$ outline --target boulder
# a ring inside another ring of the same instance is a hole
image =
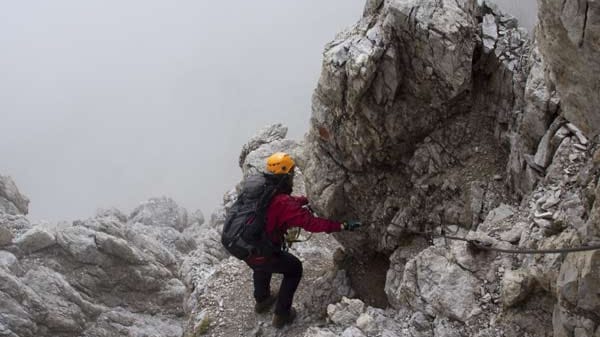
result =
[[[123,260],[129,263],[134,264],[143,264],[146,260],[140,252],[129,244],[126,240],[102,233],[96,233],[94,237],[96,245],[99,251]]]
[[[186,210],[178,205],[171,198],[163,197],[158,198],[152,198],[135,208],[129,217],[128,223],[141,223],[147,226],[156,227],[171,227],[181,232],[190,225],[188,222],[188,215]]]
[[[535,284],[535,279],[527,272],[520,270],[514,271],[506,271],[502,280],[502,302],[505,307],[510,307],[515,305],[528,298]]]
[[[29,230],[19,237],[15,244],[23,251],[29,253],[35,252],[42,249],[49,247],[56,244],[56,240],[54,234],[47,230],[38,226]]]
[[[272,143],[272,142],[285,139],[288,130],[287,127],[279,123],[278,123],[267,126],[260,130],[257,134],[250,138],[250,139],[247,143],[243,145],[239,158],[239,165],[242,170],[246,161],[246,156],[260,147],[265,144]]]
[[[341,325],[348,325],[354,323],[363,312],[365,308],[365,304],[361,300],[355,299],[350,299],[343,297],[340,303],[336,304],[330,304],[327,308],[327,314],[330,320],[335,323]]]
[[[482,32],[484,51],[485,53],[489,53],[494,50],[495,44],[498,38],[498,34],[495,16],[491,14],[487,14],[483,17],[482,28]]]
[[[567,255],[564,263],[562,264],[557,282],[557,296],[561,305],[571,308],[576,308],[584,312],[596,313],[600,312],[600,251],[590,251]]]
[[[13,239],[13,235],[11,231],[6,227],[0,227],[0,247],[9,245],[11,244]]]
[[[24,215],[28,213],[28,209],[29,199],[25,196],[20,193],[16,185],[13,180],[9,177],[0,175],[0,213],[4,212],[5,213],[15,215]]]
[[[95,234],[97,233],[84,227],[74,226],[75,227],[70,227],[58,232],[56,236],[57,244],[66,251],[78,262],[98,265],[107,265],[109,262],[109,257],[100,251],[96,245]]]
[[[7,251],[4,251],[0,250],[0,268],[4,268],[9,271],[15,274],[20,270],[20,268],[18,260],[15,255]]]
[[[40,267],[34,270],[30,270],[23,278],[23,282],[39,296],[45,312],[47,313],[41,322],[46,326],[52,330],[61,331],[67,331],[73,333],[78,333],[84,330],[88,316],[97,316],[102,310],[102,308],[87,301],[59,274],[45,267]]]
[[[430,247],[423,251],[413,259],[407,262],[404,272],[404,276],[398,292],[400,299],[406,301],[413,309],[427,313],[428,315],[446,317],[464,322],[481,312],[475,296],[474,290],[478,288],[480,281],[470,272],[466,270],[453,261],[448,251],[441,247]]]

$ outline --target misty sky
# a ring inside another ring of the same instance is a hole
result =
[[[307,129],[310,113],[310,98],[319,75],[323,46],[341,29],[354,23],[361,16],[364,0],[236,0],[222,1],[178,0],[134,0],[122,1],[41,0],[37,1],[6,1],[0,13],[0,174],[12,176],[22,192],[31,199],[30,218],[54,221],[89,217],[99,208],[115,206],[128,213],[138,204],[149,197],[167,195],[191,211],[200,208],[207,216],[220,201],[222,194],[239,180],[238,154],[244,142],[259,129],[270,123],[282,122],[290,127],[289,137],[300,140]],[[509,6],[524,8],[523,2],[506,0]],[[532,22],[534,16],[527,13],[523,17]]]

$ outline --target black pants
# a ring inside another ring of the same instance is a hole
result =
[[[270,296],[270,286],[271,278],[273,273],[283,274],[283,279],[280,288],[277,302],[274,314],[283,315],[289,314],[292,305],[294,294],[301,279],[303,270],[301,261],[293,255],[287,252],[282,252],[275,256],[271,257],[261,264],[248,264],[253,270],[254,292],[254,297],[257,302],[261,302]]]

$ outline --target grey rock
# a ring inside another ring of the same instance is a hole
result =
[[[198,209],[190,215],[189,219],[190,223],[190,226],[200,226],[204,224],[205,220],[205,219],[204,215],[202,211]]]
[[[9,245],[11,244],[13,239],[13,235],[11,231],[6,227],[0,227],[0,247]]]
[[[433,329],[433,337],[460,337],[464,336],[460,331],[460,329],[448,319],[443,317],[436,317],[433,323],[434,328]]]
[[[560,201],[561,191],[559,190],[557,191],[549,192],[549,193],[545,199],[540,203],[540,206],[541,210],[548,210],[554,208]]]
[[[127,222],[127,216],[122,212],[118,209],[113,207],[114,208],[102,209],[98,209],[96,212],[96,217],[99,218],[108,218],[112,217],[116,218],[119,222],[123,223]]]
[[[578,140],[580,144],[585,146],[586,145],[589,143],[588,139],[586,138],[581,130],[571,123],[567,123],[566,125],[569,130],[574,133]]]
[[[519,127],[523,139],[528,149],[535,150],[543,136],[547,134],[551,137],[557,130],[547,131],[554,118],[556,111],[556,106],[549,103],[553,97],[549,84],[544,77],[544,69],[545,65],[544,60],[540,55],[536,45],[531,54],[532,64],[525,87],[525,97],[524,95],[525,105],[523,115],[523,120]],[[562,119],[557,120],[562,121]]]
[[[18,260],[15,255],[7,251],[4,251],[0,250],[0,268],[4,268],[15,274],[20,270],[20,268]]]
[[[306,337],[337,337],[339,336],[334,333],[326,329],[312,327],[308,329],[307,330],[303,336]]]
[[[564,306],[573,306],[584,311],[596,313],[600,311],[600,275],[597,271],[600,266],[600,251],[592,251],[576,254],[569,254],[566,259],[561,268],[557,283],[557,290],[559,299],[559,303],[564,303]]]
[[[516,115],[521,116],[521,122],[516,124],[516,134],[511,135],[510,142],[511,151],[507,168],[509,181],[514,189],[522,195],[532,191],[539,178],[535,172],[543,172],[544,166],[537,165],[535,159],[529,156],[538,152],[538,147],[546,149],[540,142],[543,136],[548,133],[548,128],[557,113],[558,105],[553,102],[558,99],[556,94],[551,89],[551,84],[546,81],[544,74],[545,64],[535,44],[529,56],[527,56],[532,64],[525,85],[525,89],[523,99],[523,113],[519,111]],[[530,166],[523,169],[524,162]]]
[[[344,331],[341,336],[344,337],[366,337],[366,336],[359,328],[352,326],[344,330]]]
[[[483,17],[482,28],[483,44],[485,53],[489,53],[494,49],[496,42],[498,38],[498,34],[495,16],[491,14],[487,14]]]
[[[23,277],[23,282],[40,296],[40,300],[46,313],[41,322],[52,330],[60,331],[79,332],[83,331],[88,315],[93,317],[97,315],[101,312],[101,308],[83,299],[81,295],[73,288],[66,281],[61,275],[51,270],[44,267],[40,267],[37,269],[31,270]]]
[[[535,284],[535,280],[531,275],[524,271],[520,270],[510,271],[505,272],[502,282],[502,302],[505,307],[510,307],[519,303],[528,298]]]
[[[558,305],[555,305],[552,319],[553,321],[553,336],[560,337],[576,336],[589,337],[594,336],[594,328],[596,324],[592,319],[587,318]]]
[[[38,226],[29,230],[19,237],[15,244],[23,251],[30,253],[49,247],[56,244],[56,240],[54,234]]]
[[[112,215],[108,216],[105,215],[101,216],[97,216],[94,218],[87,219],[83,221],[78,220],[73,223],[76,225],[81,226],[89,229],[95,231],[104,233],[121,238],[125,237],[126,224],[118,218]],[[63,229],[70,226],[65,226],[59,225],[57,231]]]
[[[561,105],[565,117],[580,128],[587,137],[591,138],[597,135],[600,129],[600,115],[597,111],[600,101],[597,89],[600,85],[600,79],[596,75],[600,69],[600,26],[598,18],[600,17],[600,6],[594,1],[570,1],[563,6],[561,2],[549,0],[538,0],[538,11],[539,23],[537,33],[540,44],[540,50],[550,71],[549,76],[553,81],[561,98]]]
[[[164,197],[152,198],[138,206],[131,214],[128,221],[130,223],[134,223],[138,222],[147,226],[162,227],[171,227],[181,232],[189,226],[187,210],[179,206],[170,198]]]
[[[348,325],[354,323],[363,312],[365,308],[365,304],[361,300],[357,299],[350,299],[343,297],[340,303],[336,304],[330,304],[327,308],[327,314],[330,320],[335,323],[339,325]]]
[[[540,174],[542,174],[545,172],[544,167],[543,167],[535,162],[535,160],[534,156],[530,155],[524,155],[524,158],[529,167],[535,171]]]
[[[527,224],[523,222],[518,222],[514,224],[514,227],[509,230],[505,232],[500,233],[500,239],[507,242],[513,243],[517,243],[520,239],[522,235],[523,231],[525,231],[527,226]]]
[[[417,238],[409,245],[400,247],[394,251],[394,252],[389,258],[390,266],[386,275],[386,281],[384,290],[387,296],[388,300],[392,307],[399,309],[405,306],[405,303],[400,293],[401,286],[406,262],[419,254],[423,250],[429,246],[429,245],[424,238]]]
[[[288,130],[287,127],[279,123],[273,124],[266,127],[261,130],[255,135],[245,144],[243,146],[239,158],[239,165],[242,169],[246,160],[247,155],[259,148],[261,146],[265,144],[271,143],[275,141],[285,139]]]
[[[404,275],[400,291],[402,298],[413,308],[433,316],[444,316],[464,322],[480,312],[473,289],[477,289],[479,282],[475,276],[450,260],[447,251],[440,247],[432,247],[425,250],[406,264]]]
[[[80,262],[98,265],[106,265],[109,261],[109,257],[98,250],[95,240],[95,236],[96,232],[83,227],[76,226],[67,228],[57,233],[56,238],[58,245],[66,251],[76,260]]]
[[[188,238],[174,228],[166,227],[156,227],[148,226],[138,223],[133,223],[128,225],[125,234],[125,238],[136,245],[140,250],[150,254],[158,261],[164,265],[168,266],[176,264],[179,259],[183,258],[183,254],[188,253],[196,247],[195,241],[190,242],[191,238]]]
[[[477,228],[477,230],[488,234],[493,232],[510,230],[513,227],[506,220],[511,217],[515,214],[515,209],[511,206],[506,204],[502,204],[494,209],[490,211],[483,222]]]
[[[82,337],[97,337],[120,336],[143,337],[179,337],[183,335],[182,322],[169,316],[159,314],[153,315],[138,313],[132,313],[127,311],[122,308],[116,308],[109,311],[104,312],[98,317],[97,321],[83,332]]]
[[[203,293],[207,282],[221,261],[228,258],[229,254],[225,251],[220,241],[220,234],[212,228],[207,228],[204,239],[199,247],[184,258],[179,269],[179,277],[188,289],[193,289],[194,291],[188,298],[185,304],[186,312],[191,312],[195,310],[197,305],[196,296]]]
[[[542,138],[538,146],[537,151],[534,157],[534,162],[541,167],[545,168],[549,166],[556,151],[562,140],[560,133],[557,135],[558,130],[562,127],[565,121],[559,117],[550,125],[546,133]]]
[[[143,264],[145,260],[141,253],[134,248],[130,246],[126,240],[102,233],[95,233],[94,237],[96,246],[97,246],[98,250],[108,255],[114,256],[127,262],[133,264]]]
[[[362,313],[356,320],[356,326],[362,331],[369,335],[374,334],[378,331],[377,326],[375,321],[373,317],[368,313]]]
[[[550,219],[552,219],[553,215],[553,213],[551,212],[535,212],[534,215],[535,218]]]
[[[0,175],[0,214],[2,212],[14,215],[18,215],[20,214],[24,215],[28,213],[28,209],[29,199],[25,196],[20,193],[16,185],[13,180],[9,177]]]

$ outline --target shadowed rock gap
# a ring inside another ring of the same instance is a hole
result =
[[[368,253],[366,254],[356,254],[351,257],[347,271],[351,286],[356,294],[356,298],[360,299],[366,304],[373,307],[385,309],[389,304],[385,290],[386,277],[389,266],[389,256],[381,253]]]

